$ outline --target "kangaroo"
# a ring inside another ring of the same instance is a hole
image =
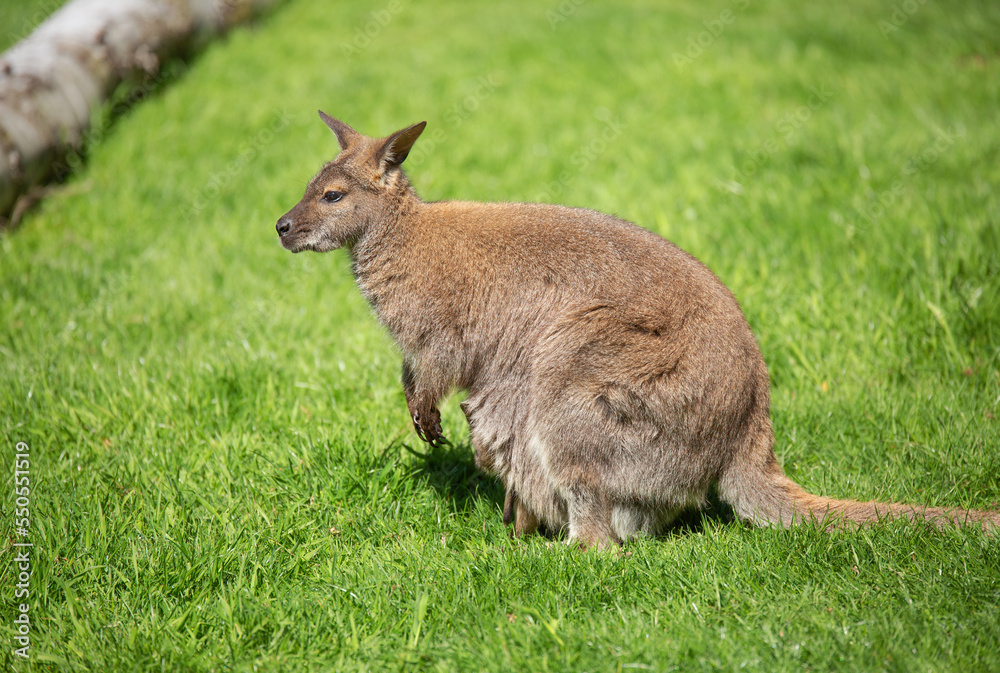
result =
[[[348,249],[357,285],[402,352],[402,387],[418,437],[434,446],[444,441],[437,404],[455,388],[469,391],[462,407],[468,422],[477,467],[499,477],[505,487],[504,521],[519,535],[532,534],[540,524],[551,530],[568,529],[568,539],[585,547],[613,547],[639,533],[655,534],[685,508],[703,506],[711,484],[739,518],[759,525],[784,526],[812,520],[826,527],[868,524],[883,519],[925,520],[937,527],[974,523],[989,531],[1000,527],[1000,513],[982,511],[832,499],[808,493],[785,475],[774,454],[768,373],[757,343],[735,297],[706,266],[668,241],[632,223],[591,210],[529,203],[423,202],[400,167],[427,123],[422,121],[383,138],[369,138],[320,111],[342,151],[310,181],[302,199],[275,225],[283,247],[293,252]]]

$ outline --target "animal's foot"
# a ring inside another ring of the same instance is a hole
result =
[[[615,533],[612,526],[612,510],[602,499],[591,494],[582,494],[578,492],[569,503],[569,542],[577,544],[583,549],[619,550],[623,542]]]
[[[441,446],[447,443],[442,431],[440,413],[438,409],[434,407],[429,407],[421,411],[417,409],[411,409],[412,420],[416,432],[421,439],[432,446],[436,447]]]

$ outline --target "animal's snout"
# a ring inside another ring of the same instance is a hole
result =
[[[279,236],[284,236],[291,230],[292,222],[290,218],[284,215],[281,219],[279,219],[276,225],[276,230]]]

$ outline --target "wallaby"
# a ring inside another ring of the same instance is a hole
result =
[[[703,505],[711,484],[740,518],[761,525],[784,526],[811,519],[829,527],[895,518],[926,520],[938,527],[974,523],[989,531],[1000,527],[1000,513],[832,499],[810,494],[784,475],[772,449],[774,438],[769,413],[769,378],[760,350],[734,296],[703,264],[668,241],[636,225],[592,210],[540,204],[421,201],[400,167],[426,125],[423,121],[379,140],[363,136],[344,123],[319,112],[340,143],[341,153],[311,180],[301,201],[276,223],[282,246],[291,251],[348,249],[356,283],[402,352],[402,386],[417,435],[433,445],[443,440],[437,403],[455,388],[469,391],[462,407],[468,421],[477,466],[500,477],[506,489],[504,520],[520,535],[534,532],[540,523],[553,530],[568,528],[568,538],[586,547],[615,545],[640,532],[655,533],[686,507]]]

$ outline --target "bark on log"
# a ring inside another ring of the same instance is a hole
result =
[[[206,41],[282,0],[70,0],[27,37],[0,56],[0,224],[15,223],[27,205],[39,198],[41,186],[54,177],[54,167],[79,151],[94,113],[110,97],[121,82],[138,75],[155,75],[168,57],[191,52]]]

